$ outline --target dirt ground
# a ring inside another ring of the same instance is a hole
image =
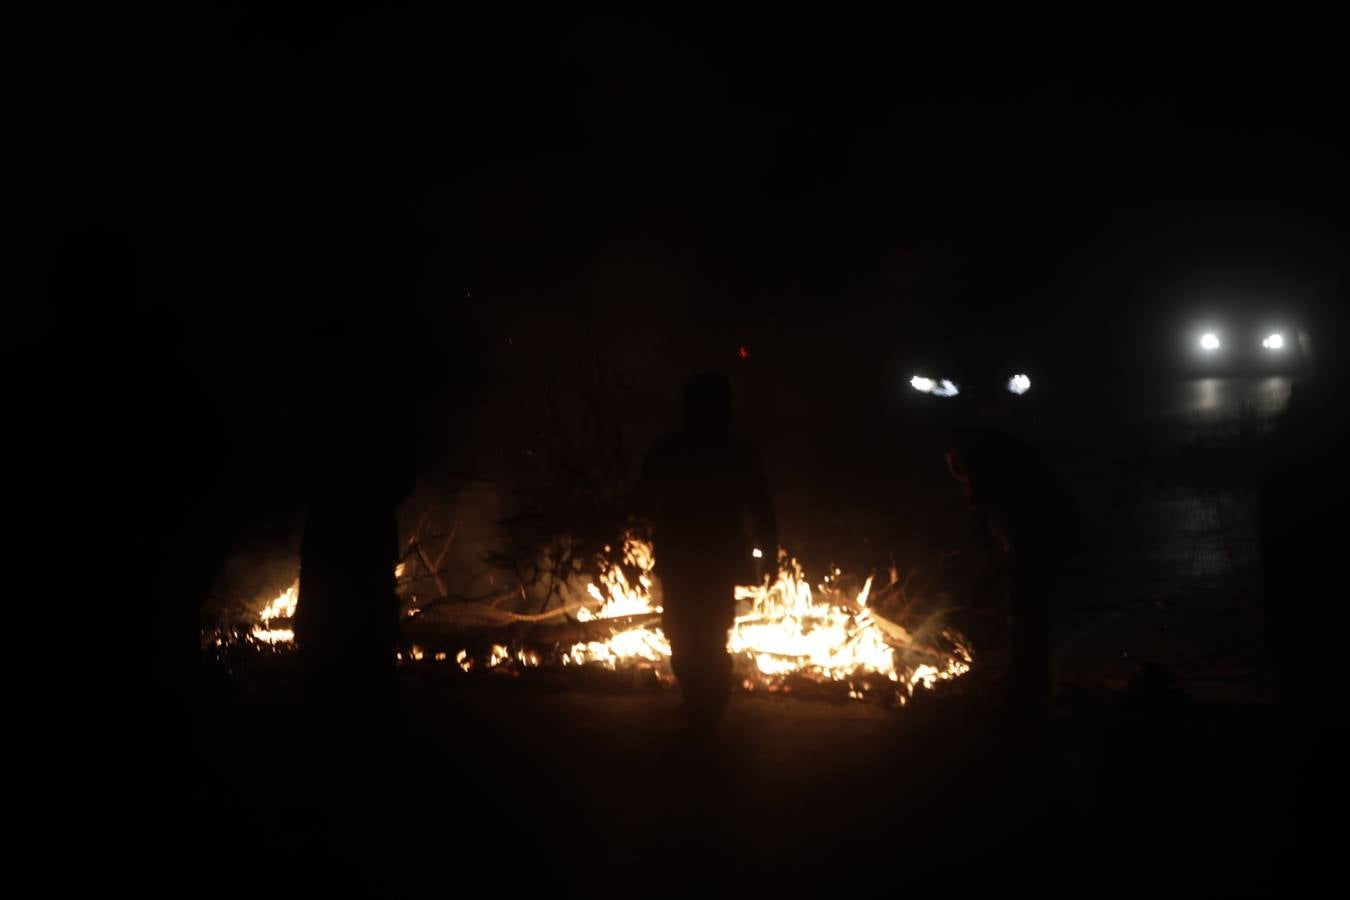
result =
[[[1178,383],[1155,397],[1113,408],[1088,392],[1047,409],[1039,426],[1083,504],[1090,532],[1066,582],[1056,623],[1056,714],[1045,730],[1031,735],[1004,728],[978,683],[903,709],[737,693],[715,739],[694,743],[680,733],[674,691],[627,686],[566,687],[450,677],[433,669],[403,670],[397,721],[385,743],[389,755],[361,771],[322,775],[308,765],[295,685],[283,664],[258,677],[217,680],[201,714],[188,802],[205,838],[182,839],[216,865],[213,884],[224,892],[360,887],[378,893],[470,890],[554,894],[820,893],[871,888],[888,891],[1110,893],[1154,889],[1259,894],[1302,873],[1306,747],[1280,718],[1265,652],[1254,513],[1254,440],[1278,412],[1285,385],[1265,381],[1234,384]],[[831,537],[804,550],[825,558],[858,535],[917,553],[970,537],[964,511],[948,485],[904,462],[898,437],[858,456],[858,491],[784,492],[785,506]],[[868,492],[866,473],[888,467],[903,474]],[[780,460],[779,483],[798,483],[791,458]],[[819,528],[853,509],[848,529]],[[910,506],[947,512],[923,518],[902,514]]]
[[[794,895],[889,885],[962,894],[977,890],[1075,893],[1158,887],[1237,893],[1275,884],[1285,877],[1293,851],[1291,772],[1284,766],[1273,711],[1246,704],[1195,701],[1166,691],[1130,690],[1062,700],[1056,720],[1041,734],[1029,737],[1001,729],[987,707],[960,697],[904,710],[738,694],[716,738],[696,743],[681,733],[671,690],[556,691],[405,677],[395,772],[373,795],[360,775],[322,783],[317,803],[305,787],[303,743],[292,695],[226,699],[207,731],[198,804],[220,829],[221,877],[259,886],[364,885],[380,893],[477,885],[512,893],[537,889],[560,895],[770,890]]]

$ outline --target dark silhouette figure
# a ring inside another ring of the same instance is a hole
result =
[[[415,471],[396,396],[383,385],[374,357],[354,339],[342,338],[323,349],[318,390],[303,419],[301,448],[308,478],[307,502],[302,543],[299,599],[295,617],[296,640],[322,753],[378,754],[382,728],[391,707],[398,631],[398,610],[393,572],[398,552],[396,509],[411,489]]]
[[[1046,460],[1029,446],[1001,432],[976,429],[957,429],[950,434],[944,455],[950,472],[966,490],[982,533],[996,541],[1003,554],[1011,632],[1012,658],[1008,681],[1010,713],[1033,722],[1042,719],[1047,711],[1050,688],[1049,653],[1051,619],[1056,591],[1067,561],[1078,550],[1079,518],[1076,501]]]
[[[719,718],[729,696],[732,661],[726,650],[727,634],[734,621],[734,586],[754,580],[753,547],[760,547],[771,578],[776,573],[777,529],[774,509],[757,452],[731,432],[731,391],[727,378],[713,373],[692,377],[684,387],[684,429],[660,439],[647,456],[638,493],[638,511],[650,518],[654,529],[656,570],[663,587],[663,627],[671,643],[673,669],[683,691],[685,718],[693,729],[709,728]]]

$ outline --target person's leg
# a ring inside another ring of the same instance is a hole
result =
[[[684,590],[666,588],[667,602],[664,627],[672,648],[672,668],[682,690],[685,716],[691,725],[709,726],[721,715],[729,696],[732,661],[725,647],[734,609],[732,605],[733,588],[718,584],[700,584]],[[720,602],[724,593],[727,602]]]
[[[721,717],[729,698],[732,661],[726,649],[727,629],[721,621],[715,619],[700,629],[699,646],[702,674],[700,680],[699,716],[707,723],[715,722]]]
[[[672,590],[666,588],[667,606],[663,618],[663,629],[671,646],[671,665],[683,699],[682,713],[688,718],[690,711],[697,703],[699,676],[698,642],[696,632],[691,628],[686,616],[680,613],[681,605],[672,610],[671,604],[682,604],[680,599],[672,599]]]
[[[717,661],[710,649],[710,641],[707,628],[696,625],[689,625],[678,629],[671,635],[672,651],[672,665],[681,688],[683,699],[682,713],[689,725],[703,725],[715,720],[717,711]]]

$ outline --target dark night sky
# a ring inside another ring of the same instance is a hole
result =
[[[503,353],[547,354],[560,335],[608,346],[618,368],[673,383],[687,369],[726,358],[740,342],[785,365],[806,351],[844,367],[901,365],[908,349],[943,338],[971,352],[1016,333],[1070,354],[1085,329],[1108,329],[1116,341],[1087,349],[1094,359],[1134,359],[1136,344],[1179,309],[1220,296],[1232,304],[1307,302],[1343,285],[1346,190],[1341,112],[1346,67],[1325,24],[1151,14],[1125,7],[1035,17],[899,12],[885,18],[796,16],[776,9],[737,13],[571,17],[525,10],[277,12],[269,5],[233,4],[53,22],[40,107],[51,235],[41,249],[57,282],[92,305],[91,321],[124,328],[146,307],[220,372],[250,359],[298,352],[325,314],[344,303],[396,329],[420,376],[520,371]]]

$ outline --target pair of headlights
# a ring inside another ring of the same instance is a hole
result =
[[[948,379],[932,379],[924,376],[916,375],[910,381],[911,387],[919,392],[926,393],[941,397],[951,397],[960,394],[959,385]],[[1006,383],[1006,389],[1011,393],[1018,395],[1024,394],[1031,388],[1031,380],[1026,374],[1018,373],[1011,376]]]
[[[1215,352],[1221,349],[1222,343],[1218,335],[1213,332],[1206,332],[1199,340],[1199,347],[1206,352]],[[1268,334],[1262,341],[1262,347],[1269,351],[1278,351],[1284,348],[1285,344],[1284,336],[1279,332]]]

